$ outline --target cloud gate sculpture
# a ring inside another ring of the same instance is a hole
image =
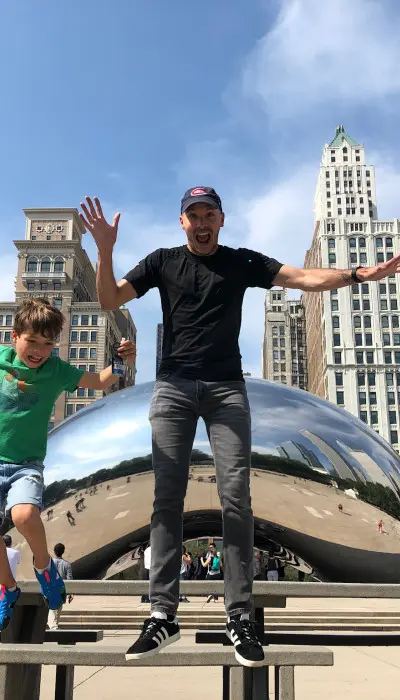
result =
[[[255,521],[255,546],[265,550],[272,546],[290,561],[310,567],[321,580],[356,582],[400,582],[400,458],[383,439],[359,420],[336,406],[303,391],[262,380],[248,379],[247,384],[252,414],[252,461],[251,476],[252,498]],[[61,540],[66,546],[66,556],[73,564],[75,576],[81,578],[103,577],[119,557],[122,562],[132,557],[129,552],[148,541],[153,495],[153,474],[151,466],[151,436],[148,415],[153,383],[146,383],[110,395],[66,420],[50,434],[45,473],[46,486],[44,518],[50,546]],[[221,516],[212,457],[204,424],[199,421],[192,457],[184,518],[184,540],[222,535]],[[31,557],[19,534],[12,529],[14,544],[22,549],[21,577],[32,577]]]

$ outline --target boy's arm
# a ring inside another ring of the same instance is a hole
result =
[[[78,386],[84,388],[98,390],[105,390],[114,383],[118,381],[120,375],[114,374],[112,372],[112,365],[110,365],[99,373],[84,372],[78,383]],[[125,340],[123,337],[117,352],[120,357],[126,361],[128,365],[132,364],[136,356],[136,345],[130,340]]]

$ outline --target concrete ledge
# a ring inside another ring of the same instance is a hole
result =
[[[78,666],[136,666],[140,667],[149,666],[241,666],[236,659],[232,648],[198,647],[178,647],[166,649],[156,655],[138,660],[127,661],[125,657],[126,647],[104,647],[92,646],[78,647],[44,644],[0,644],[0,664],[26,664]],[[299,646],[290,647],[270,646],[265,649],[265,665],[272,666],[333,666],[333,652],[323,647]]]
[[[279,582],[254,582],[253,589],[254,598],[258,607],[271,607],[271,598],[275,598],[278,605],[287,597],[309,598],[363,598],[400,599],[400,584],[317,583]],[[139,596],[148,592],[149,583],[142,581],[114,581],[75,580],[66,582],[67,593],[83,595]],[[224,588],[224,582],[196,581],[181,582],[181,591],[190,596],[204,596],[212,593],[223,594]],[[37,581],[20,581],[18,585],[24,593],[38,593],[39,587]]]

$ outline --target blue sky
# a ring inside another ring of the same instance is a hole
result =
[[[16,260],[12,239],[24,237],[23,207],[77,206],[85,194],[98,194],[109,217],[118,209],[122,212],[119,238],[115,251],[115,270],[118,278],[154,248],[183,244],[184,236],[178,222],[180,196],[188,187],[203,184],[215,186],[223,198],[227,219],[220,241],[233,246],[246,245],[300,267],[313,233],[313,197],[323,145],[333,137],[336,124],[344,124],[351,136],[366,145],[368,161],[377,165],[378,214],[382,217],[400,217],[400,142],[398,123],[400,82],[399,5],[393,0],[252,0],[219,0],[206,4],[159,0],[70,0],[69,4],[45,1],[35,5],[26,0],[4,6],[0,31],[0,67],[2,88],[0,198],[0,237],[2,245],[0,299],[12,299]],[[138,382],[154,378],[156,324],[162,319],[157,292],[129,305],[138,329]],[[244,369],[259,377],[263,324],[263,291],[251,290],[246,294],[241,342]],[[88,234],[84,244],[93,258],[96,252]]]

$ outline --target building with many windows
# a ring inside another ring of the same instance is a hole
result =
[[[265,303],[265,314],[264,335],[262,359],[262,377],[271,380],[283,383],[303,389],[307,389],[307,361],[305,315],[301,300],[287,299],[287,289],[275,288],[266,292]]]
[[[129,311],[124,308],[114,312],[101,310],[96,294],[96,271],[82,245],[84,229],[75,208],[25,209],[26,221],[25,239],[13,241],[18,251],[18,263],[15,287],[15,302],[0,302],[0,344],[11,343],[11,332],[15,314],[19,304],[27,296],[44,296],[62,311],[66,319],[63,331],[53,351],[63,359],[88,371],[99,371],[111,363],[113,347],[124,337],[136,340],[136,329]],[[56,425],[66,416],[102,397],[103,392],[78,388],[74,393],[61,395],[55,405],[50,428]],[[115,390],[122,386],[134,384],[136,369],[134,364],[111,390]]]
[[[307,335],[309,390],[341,406],[371,426],[397,449],[399,445],[400,339],[399,280],[393,275],[379,283],[364,283],[321,293],[304,293]],[[340,125],[332,142],[324,148],[315,197],[315,226],[312,244],[306,255],[305,267],[325,267],[345,269],[374,265],[392,258],[400,249],[400,223],[398,219],[382,221],[378,219],[376,198],[374,166],[366,164],[364,146],[354,141]]]

